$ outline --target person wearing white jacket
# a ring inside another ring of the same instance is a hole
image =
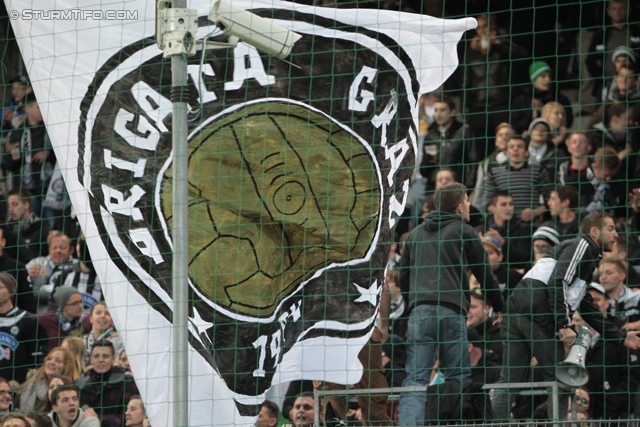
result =
[[[100,427],[101,423],[96,416],[83,416],[83,410],[79,407],[78,390],[77,386],[73,385],[64,385],[59,387],[52,393],[51,398],[53,410],[47,415],[52,419],[54,427]]]

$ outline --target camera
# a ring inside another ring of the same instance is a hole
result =
[[[294,45],[302,36],[297,34],[243,9],[233,6],[226,0],[219,0],[212,8],[209,15],[209,19],[217,25],[225,34],[236,37],[242,41],[264,52],[282,59],[289,55]]]

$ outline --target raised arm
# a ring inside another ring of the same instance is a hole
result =
[[[469,263],[469,268],[472,272],[480,284],[487,299],[495,311],[501,313],[505,312],[505,305],[499,285],[491,269],[486,252],[476,232],[470,226],[465,228],[464,239],[465,256]]]

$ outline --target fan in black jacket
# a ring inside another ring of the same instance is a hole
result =
[[[38,366],[42,361],[42,353],[39,340],[43,335],[39,328],[37,321],[25,311],[14,306],[12,300],[12,294],[15,293],[17,287],[15,279],[8,273],[2,272],[0,276],[0,355],[0,376],[9,380],[14,380],[19,383],[23,383],[29,370]]]
[[[448,167],[454,170],[460,181],[469,187],[473,187],[475,183],[477,164],[481,159],[478,144],[474,140],[474,135],[471,128],[455,119],[456,115],[455,104],[450,98],[445,97],[440,101],[436,102],[434,106],[436,110],[434,125],[429,130],[424,139],[422,161],[420,167],[420,174],[427,179],[427,190],[435,189],[436,173],[443,167]]]
[[[618,63],[616,59],[622,56],[633,63],[635,54],[633,50],[637,50],[640,46],[640,28],[637,24],[629,25],[627,10],[628,5],[626,0],[616,0],[608,2],[607,13],[611,21],[611,25],[607,25],[596,31],[591,40],[586,61],[587,68],[591,76],[596,79],[592,94],[598,96],[603,86],[605,78],[615,75]]]
[[[580,325],[591,329],[594,337],[588,350],[585,363],[589,372],[589,381],[587,385],[590,391],[592,415],[593,419],[608,419],[629,418],[633,414],[635,399],[629,397],[637,391],[640,380],[640,368],[638,364],[637,352],[624,347],[618,342],[602,340],[589,325],[579,321]],[[610,300],[604,288],[598,284],[592,283],[588,291],[601,312],[613,323],[622,324],[617,318],[608,315]]]
[[[476,228],[482,237],[494,238],[498,240],[501,246],[500,251],[504,256],[502,262],[508,264],[510,268],[521,268],[528,267],[531,262],[531,255],[532,245],[531,238],[534,228],[530,223],[526,223],[518,218],[514,214],[514,206],[512,196],[505,190],[500,190],[493,193],[488,208],[489,213],[484,224]]]
[[[11,274],[15,279],[17,283],[17,288],[14,297],[13,305],[32,313],[36,313],[37,309],[33,295],[33,288],[31,283],[28,278],[25,264],[11,257],[4,249],[4,245],[6,241],[4,238],[4,231],[0,227],[0,272],[5,272]]]
[[[31,212],[32,200],[33,195],[26,189],[20,190],[12,190],[9,194],[8,200],[9,210],[9,222],[3,225],[4,233],[7,243],[6,249],[11,257],[17,259],[26,264],[32,259],[39,256],[45,256],[48,248],[47,241],[49,228],[41,218]]]
[[[87,405],[95,410],[98,414],[103,427],[121,427],[123,424],[126,407],[132,396],[140,394],[132,375],[119,366],[115,365],[115,354],[113,345],[108,340],[99,340],[94,343],[91,356],[92,368],[84,373],[76,380],[76,384],[80,390],[79,397],[81,406]]]
[[[528,382],[531,357],[536,358],[545,381],[556,381],[555,366],[564,359],[563,341],[575,339],[576,334],[572,327],[572,312],[578,310],[582,316],[604,339],[617,341],[635,349],[640,347],[639,331],[626,334],[611,322],[606,320],[593,304],[591,295],[586,292],[587,285],[591,280],[603,251],[610,251],[617,237],[614,221],[610,215],[599,211],[586,215],[581,224],[581,236],[562,242],[535,264],[512,293],[508,302],[508,318],[503,327],[506,337],[501,383]],[[495,419],[508,421],[512,394],[507,391],[497,391],[492,404]],[[561,395],[559,411],[560,417],[566,417],[567,406],[566,395]]]
[[[34,201],[45,195],[48,188],[48,183],[56,161],[51,149],[51,145],[37,100],[32,96],[27,96],[25,103],[26,118],[21,127],[12,131],[9,136],[9,142],[5,145],[7,152],[12,154],[5,157],[5,167],[13,173],[13,188],[29,189],[34,197]]]
[[[539,111],[546,103],[553,101],[557,101],[565,107],[566,117],[566,127],[571,128],[573,121],[573,114],[570,100],[564,95],[552,84],[551,73],[551,69],[548,64],[542,61],[535,61],[529,68],[529,72],[532,84],[532,88],[526,91],[514,98],[511,107],[512,114],[510,122],[516,129],[517,131],[522,133],[528,129],[531,122],[538,117]]]
[[[499,240],[491,237],[483,237],[481,240],[487,252],[488,258],[493,272],[503,293],[503,297],[506,301],[511,292],[519,283],[523,277],[523,274],[513,268],[509,265],[503,263],[503,250]],[[502,341],[499,342],[500,349],[496,352],[500,354],[500,361],[502,361]],[[500,335],[499,330],[497,335]]]
[[[540,227],[549,227],[558,233],[558,240],[563,241],[578,236],[581,222],[580,214],[581,214],[579,205],[580,195],[578,191],[574,186],[557,186],[551,193],[548,203],[550,213],[552,218],[540,224]]]
[[[464,222],[460,214],[444,211],[433,211],[425,218],[425,222],[413,230],[407,238],[400,262],[400,286],[402,291],[409,294],[409,312],[419,305],[431,303],[448,307],[465,316],[469,305],[469,282],[464,270],[468,266],[480,284],[484,286],[485,295],[496,312],[503,312],[504,304],[499,287],[489,265],[486,253],[476,231],[469,225]],[[436,198],[439,191],[446,192],[450,187],[457,186],[464,188],[460,183],[454,183],[440,188],[436,193]],[[468,198],[465,194],[465,199],[468,204]]]
[[[435,362],[437,345],[441,369],[447,382],[456,381],[463,382],[471,379],[470,363],[467,343],[466,316],[469,305],[469,283],[465,269],[469,268],[483,288],[483,293],[490,302],[496,313],[503,313],[504,303],[498,284],[493,275],[484,249],[476,231],[463,220],[468,217],[470,205],[465,186],[458,183],[453,183],[439,188],[434,195],[437,210],[429,213],[423,224],[415,228],[406,239],[400,262],[400,286],[403,293],[409,293],[409,323],[406,348],[407,354],[406,368],[407,374],[403,386],[429,386],[430,373]],[[422,425],[425,419],[425,393],[405,393],[400,398],[400,425]],[[499,315],[496,324],[502,319]]]

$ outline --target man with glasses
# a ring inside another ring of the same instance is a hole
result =
[[[124,371],[121,367],[115,364],[115,352],[112,342],[105,340],[99,340],[94,343],[91,354],[91,368],[75,381],[80,389],[80,406],[86,405],[94,409],[98,414],[103,427],[121,427],[123,423],[127,405],[131,398],[139,393],[132,376]]]
[[[79,291],[74,288],[65,287],[63,288],[57,288],[54,292],[51,299],[48,311],[38,317],[38,321],[48,338],[48,345],[47,349],[51,349],[60,345],[62,340],[68,336],[76,336],[81,337],[85,334],[89,333],[91,329],[89,322],[84,321],[89,313],[84,313],[83,308],[83,300]]]
[[[10,385],[8,381],[4,378],[0,377],[0,417],[4,416],[11,412],[12,408],[12,390]]]

